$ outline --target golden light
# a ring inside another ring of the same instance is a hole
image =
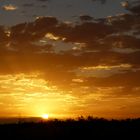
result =
[[[51,33],[48,33],[44,36],[47,38],[51,40],[55,40],[56,41],[60,39],[60,37],[58,36],[56,36]]]
[[[19,8],[11,4],[8,5],[4,5],[2,8],[7,11],[13,11]]]
[[[44,119],[48,119],[49,117],[49,115],[47,114],[43,114],[42,117]]]

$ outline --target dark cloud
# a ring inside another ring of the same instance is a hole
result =
[[[2,26],[0,26],[0,43],[1,43],[7,40],[7,37],[5,32],[5,28]]]
[[[11,27],[10,32],[11,30],[11,35],[10,37],[11,41],[18,42],[24,42],[26,39],[26,42],[30,42],[39,40],[40,38],[44,37],[45,34],[51,30],[56,26],[58,22],[56,18],[52,17],[48,17],[44,18],[42,17],[40,17],[36,19],[35,22],[31,23],[27,23],[19,24],[15,26]]]
[[[139,77],[140,71],[132,72],[134,71],[129,71],[124,73],[118,74],[116,74],[106,78],[99,78],[93,77],[87,78],[87,85],[90,85],[102,87],[139,87],[140,85],[140,81]]]
[[[72,29],[68,32],[70,33],[66,35],[66,41],[73,42],[89,42],[105,37],[108,33],[108,35],[113,33],[114,32],[112,27],[101,23],[88,22],[84,22],[84,23],[80,25],[76,25],[75,27],[71,28]],[[103,31],[105,32],[100,32],[102,31]],[[100,31],[99,30],[100,28]]]
[[[140,14],[140,1],[138,0],[131,3],[131,4],[127,9],[133,13],[138,14]]]
[[[81,15],[80,18],[81,21],[89,21],[93,20],[93,17],[92,17],[88,15]]]

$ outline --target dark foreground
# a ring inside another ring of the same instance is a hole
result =
[[[65,121],[59,120],[53,120],[45,122],[31,123],[24,123],[19,122],[15,124],[6,124],[0,125],[0,139],[4,140],[8,139],[17,140],[32,140],[36,139],[41,140],[45,140],[50,139],[48,140],[57,139],[65,139],[65,140],[69,139],[73,140],[77,139],[78,140],[82,139],[89,140],[87,139],[94,140],[101,139],[122,140],[128,140],[126,139],[139,140],[140,138],[140,119],[131,119],[123,120],[119,121],[115,120],[108,121],[104,119],[95,119],[88,117],[90,118],[86,119],[81,118],[77,120],[70,120],[70,119]]]

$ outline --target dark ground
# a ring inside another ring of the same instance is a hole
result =
[[[0,140],[7,140],[5,139],[14,140],[32,140],[36,139],[41,140],[46,140],[61,139],[59,140],[65,139],[65,140],[69,139],[74,140],[74,139],[78,140],[83,139],[88,140],[95,140],[102,139],[109,140],[107,139],[116,140],[125,140],[129,139],[134,140],[140,140],[140,119],[135,119],[119,120],[110,120],[110,121],[103,119],[94,119],[90,117],[86,119],[82,118],[77,119],[79,120],[74,120],[70,119],[65,121],[54,119],[56,120],[52,120],[45,122],[36,122],[38,123],[32,122],[28,123],[20,122],[13,124],[1,124],[0,127]]]

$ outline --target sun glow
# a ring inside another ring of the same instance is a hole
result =
[[[44,119],[49,119],[49,115],[47,114],[43,114],[42,117]]]

